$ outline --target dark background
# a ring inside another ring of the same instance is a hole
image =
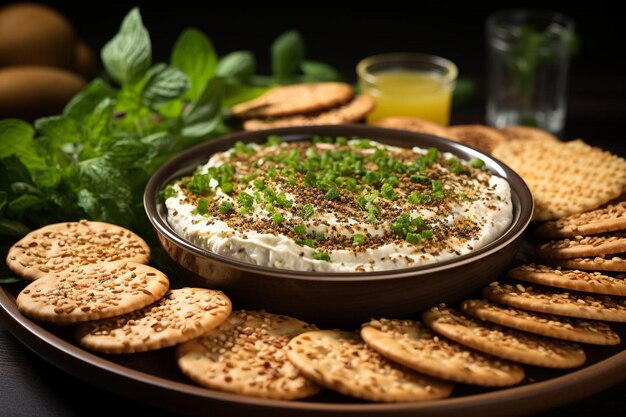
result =
[[[433,53],[450,59],[458,65],[461,76],[470,78],[476,82],[476,96],[466,106],[453,110],[453,123],[484,122],[485,18],[499,8],[472,5],[460,7],[441,1],[415,1],[410,10],[388,1],[385,9],[370,9],[348,5],[299,2],[291,7],[273,8],[264,3],[252,8],[238,2],[196,2],[170,1],[163,7],[147,2],[84,1],[80,2],[44,2],[57,8],[73,22],[79,34],[96,52],[115,34],[124,15],[135,5],[139,5],[146,25],[152,36],[154,61],[167,61],[174,42],[184,28],[194,26],[209,35],[220,55],[236,50],[247,49],[256,55],[260,73],[269,73],[269,45],[278,35],[288,29],[298,29],[306,40],[308,58],[327,62],[339,69],[348,81],[355,81],[354,67],[361,58],[381,52],[406,51]],[[567,125],[562,135],[566,139],[582,137],[587,141],[626,156],[626,140],[621,130],[626,108],[626,95],[623,20],[616,11],[596,3],[587,3],[585,8],[572,8],[567,3],[543,2],[540,7],[560,11],[575,19],[583,50],[572,60]],[[0,415],[76,416],[89,414],[104,415],[122,411],[156,414],[153,410],[94,389],[55,369],[20,345],[5,329],[0,327]],[[622,399],[626,394],[626,383],[608,391],[546,415],[579,416],[599,414],[605,417],[626,415],[626,406]]]
[[[269,2],[250,7],[238,2],[201,2],[169,1],[166,6],[147,1],[127,2],[113,1],[45,2],[66,14],[77,28],[77,32],[96,52],[115,34],[124,15],[135,5],[140,6],[144,22],[152,36],[154,61],[167,61],[175,40],[185,27],[194,26],[209,35],[220,56],[235,50],[248,49],[256,55],[259,73],[270,73],[269,47],[274,39],[288,29],[298,29],[306,41],[308,58],[330,63],[340,70],[348,82],[355,80],[355,66],[360,59],[377,53],[399,51],[427,52],[445,57],[458,64],[460,76],[471,78],[476,84],[476,94],[469,106],[453,112],[452,123],[484,122],[484,102],[485,44],[484,23],[488,15],[503,8],[485,6],[476,1],[460,7],[443,1],[404,2],[412,8],[392,2],[384,3],[385,8],[369,8],[344,2],[325,3],[298,2],[289,7],[271,7]],[[537,4],[523,3],[524,7],[540,8],[560,11],[575,20],[582,47],[580,53],[573,58],[571,66],[568,123],[562,137],[572,139],[580,137],[621,154],[626,153],[624,140],[617,130],[619,126],[607,127],[622,117],[626,95],[623,20],[616,11],[597,3],[583,3],[587,7],[573,7],[565,2],[542,2]]]

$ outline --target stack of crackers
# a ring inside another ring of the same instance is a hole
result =
[[[326,82],[322,83],[298,84],[273,88],[257,98],[236,105],[231,108],[232,115],[242,119],[244,130],[251,131],[284,127],[344,124],[357,122],[364,119],[374,108],[374,102],[370,97],[362,95],[354,95],[353,89],[349,84],[337,82]]]
[[[150,250],[142,239],[126,229],[104,223],[80,221],[47,226],[26,236],[12,247],[6,260],[11,269],[29,281],[16,300],[20,311],[36,320],[75,325],[77,343],[96,352],[115,354],[139,352],[177,345],[175,358],[182,372],[200,385],[217,390],[264,398],[291,400],[311,396],[326,388],[367,401],[400,402],[442,399],[451,395],[455,383],[497,388],[518,384],[525,380],[525,366],[565,369],[581,366],[587,358],[579,343],[593,345],[619,345],[620,338],[605,322],[626,322],[626,281],[620,276],[528,264],[510,270],[511,281],[491,284],[482,290],[483,299],[465,300],[457,310],[443,305],[425,311],[420,320],[374,319],[363,325],[359,332],[324,330],[294,318],[260,311],[232,311],[230,300],[222,292],[199,288],[170,289],[168,276],[147,265]],[[550,239],[580,233],[606,237],[589,245],[598,253],[621,249],[621,238],[611,239],[624,230],[626,205],[622,204],[541,225],[537,233]],[[554,244],[554,240],[539,246],[538,252],[558,260],[561,254],[580,253],[577,245]]]

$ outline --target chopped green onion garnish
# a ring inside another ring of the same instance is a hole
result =
[[[279,145],[282,143],[282,139],[280,136],[276,135],[271,135],[267,138],[266,145],[266,146],[270,146]]]
[[[469,165],[474,168],[481,168],[485,166],[485,162],[481,159],[475,157],[470,160]]]
[[[308,220],[314,213],[315,209],[313,205],[313,204],[308,203],[303,206],[301,211],[301,215],[303,219]]]
[[[234,190],[233,184],[230,182],[225,182],[227,183],[223,183],[220,187],[224,193],[229,194],[231,194]]]
[[[280,193],[276,198],[276,202],[284,208],[291,208],[293,204],[293,201],[288,199],[284,193]]]
[[[328,191],[324,196],[325,199],[328,200],[332,200],[340,196],[340,192],[339,191],[336,187],[333,187],[328,190]]]
[[[326,240],[325,235],[323,231],[317,231],[315,237],[315,238],[318,242],[322,242]]]
[[[329,254],[325,252],[318,252],[313,254],[313,258],[317,260],[321,260],[325,261],[330,262],[331,259]]]
[[[381,195],[385,198],[389,200],[392,200],[396,198],[396,194],[393,188],[393,186],[388,183],[384,183],[381,188]]]
[[[357,234],[353,235],[353,241],[352,245],[355,246],[362,246],[365,242],[365,237],[364,235],[359,233],[360,234]]]
[[[305,235],[307,233],[306,226],[302,224],[301,224],[294,226],[293,229],[292,229],[295,234],[299,236]]]
[[[422,240],[422,235],[419,233],[415,233],[409,232],[408,234],[407,232],[406,240],[408,243],[415,244],[419,244]]]
[[[243,192],[238,195],[237,202],[246,208],[251,208],[254,204],[254,197],[246,192]]]
[[[206,215],[208,212],[208,200],[204,199],[199,199],[198,202],[196,209],[196,212],[201,215]]]
[[[234,205],[232,202],[226,201],[222,203],[219,208],[219,212],[222,214],[226,214],[233,210]]]
[[[175,197],[177,194],[176,190],[175,190],[171,185],[166,187],[163,193],[164,199],[166,200],[170,198]]]
[[[277,212],[275,213],[273,213],[271,217],[273,223],[275,224],[279,224],[283,222],[284,218],[282,214]]]

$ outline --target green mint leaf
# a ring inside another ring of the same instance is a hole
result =
[[[7,195],[6,191],[0,191],[0,211],[6,205],[7,201]]]
[[[109,98],[113,99],[115,96],[115,90],[102,79],[95,79],[73,98],[70,101],[66,106],[63,112],[63,115],[80,122],[93,111],[98,104],[105,98]]]
[[[182,117],[184,126],[180,133],[185,137],[194,138],[198,138],[206,136],[212,132],[221,122],[222,118],[221,106],[224,89],[224,80],[218,77],[216,77],[209,82],[195,101],[190,104],[185,110]]]
[[[6,236],[21,237],[25,235],[30,232],[30,229],[20,222],[15,220],[8,219],[0,215],[0,236]]]
[[[132,165],[134,162],[139,160],[146,155],[148,148],[145,144],[138,140],[133,138],[122,138],[111,144],[106,153],[107,159],[118,165],[123,166]]]
[[[12,212],[18,214],[30,209],[37,208],[41,208],[45,205],[45,201],[40,197],[28,194],[24,194],[9,202],[8,205],[8,209]]]
[[[266,87],[249,86],[235,81],[229,81],[226,85],[223,102],[223,107],[230,108],[239,103],[251,100],[260,96],[270,89]]]
[[[246,81],[256,70],[256,64],[254,56],[250,51],[235,51],[224,56],[220,59],[217,68],[216,73],[218,76],[240,81]]]
[[[34,126],[40,134],[44,136],[50,141],[53,148],[59,147],[66,143],[77,143],[81,141],[82,137],[79,126],[76,120],[66,116],[61,115],[59,116],[51,116],[38,119],[34,122]]]
[[[181,70],[161,64],[150,69],[147,74],[147,81],[143,88],[142,95],[142,100],[143,104],[152,109],[156,109],[161,104],[174,99],[179,98],[190,88],[190,83],[185,74]]]
[[[121,84],[126,84],[134,81],[142,76],[150,67],[152,56],[151,43],[148,31],[143,25],[141,17],[138,8],[134,8],[128,14],[123,21],[119,31],[104,47],[101,54],[102,60],[107,71],[111,78]]]
[[[94,143],[99,143],[99,139],[107,132],[112,119],[114,107],[114,102],[109,98],[105,98],[96,106],[91,114],[85,118],[84,128],[88,140]]]
[[[199,95],[206,84],[215,74],[217,67],[217,55],[211,41],[205,34],[198,30],[193,28],[189,28],[182,33],[176,42],[171,57],[171,65],[182,71],[187,77],[191,85],[189,89],[185,94],[184,98],[192,100]]]
[[[277,38],[272,45],[271,49],[272,63],[272,69],[275,79],[280,82],[285,80],[295,73],[298,69],[305,56],[305,47],[301,35],[296,31],[288,31]]]
[[[46,165],[44,159],[38,154],[36,143],[33,138],[35,131],[31,125],[21,120],[15,119],[5,119],[0,121],[0,158],[5,158],[14,155],[32,172],[38,170],[45,169]]]
[[[300,64],[300,68],[305,76],[305,81],[314,82],[340,81],[342,78],[340,73],[336,69],[329,65],[325,63],[317,61],[305,60]]]

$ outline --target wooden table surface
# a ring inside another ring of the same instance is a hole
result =
[[[113,415],[122,411],[134,414],[166,415],[158,410],[95,388],[71,376],[49,364],[27,349],[4,328],[0,324],[0,416],[18,416],[61,417],[92,415]],[[626,86],[622,79],[589,80],[583,78],[571,81],[568,123],[562,138],[569,139],[581,137],[587,141],[626,157],[626,136],[623,131],[626,102]],[[564,407],[546,412],[544,416],[576,416],[599,415],[603,417],[626,416],[626,382],[615,387]],[[471,123],[484,121],[483,103],[478,97],[469,107],[455,110],[453,123]],[[208,409],[206,415],[212,415]]]

